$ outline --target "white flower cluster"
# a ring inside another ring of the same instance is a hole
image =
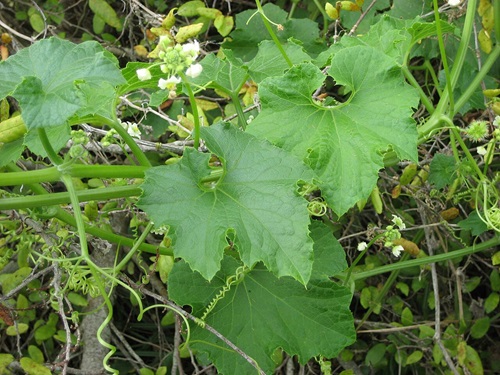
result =
[[[394,214],[392,221],[394,225],[390,225],[386,227],[386,232],[382,235],[385,237],[385,241],[384,246],[390,248],[394,256],[399,257],[404,250],[403,246],[399,245],[394,245],[393,241],[401,238],[401,233],[398,231],[407,228],[402,219],[402,218]],[[360,242],[357,247],[357,251],[363,251],[368,248],[368,244],[365,242]]]
[[[160,37],[159,45],[161,50],[158,53],[159,62],[152,66],[159,65],[162,72],[167,75],[168,79],[160,78],[157,85],[162,89],[171,91],[169,97],[175,97],[175,93],[176,85],[182,81],[179,76],[183,71],[186,76],[193,78],[199,77],[203,69],[202,65],[195,62],[199,55],[200,51],[200,47],[198,41],[182,44],[170,45],[170,40],[165,37]],[[136,71],[138,79],[142,81],[150,80],[152,77],[150,70],[150,68],[143,68]]]

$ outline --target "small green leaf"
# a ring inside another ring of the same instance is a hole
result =
[[[152,369],[144,368],[142,368],[139,370],[139,374],[142,375],[155,375],[154,371],[150,370]]]
[[[194,1],[188,1],[183,4],[178,8],[177,13],[179,16],[186,17],[193,17],[198,15],[199,14],[198,9],[203,7],[204,9],[205,5],[203,1],[196,0]]]
[[[69,300],[73,305],[78,306],[87,306],[88,304],[88,302],[87,298],[86,298],[80,294],[75,292],[69,292],[67,296]]]
[[[93,30],[95,34],[101,34],[105,31],[104,30],[106,23],[99,15],[95,14],[94,13],[93,22]]]
[[[474,277],[467,279],[465,283],[465,292],[469,293],[476,289],[480,284],[481,282],[481,277],[477,276],[474,276]]]
[[[458,222],[458,226],[465,230],[470,230],[473,236],[478,236],[488,230],[488,226],[478,215],[477,211],[472,211],[467,218]]]
[[[8,278],[4,279],[1,284],[2,286],[2,294],[6,294],[19,285],[33,270],[29,267],[22,267],[17,270],[13,273],[8,276]]]
[[[406,365],[410,365],[419,362],[423,357],[423,352],[419,350],[417,350],[413,352],[407,357],[406,364]]]
[[[33,345],[29,345],[28,348],[28,352],[30,357],[36,362],[40,364],[43,364],[45,360],[44,357],[43,353],[37,346]]]
[[[500,251],[497,251],[497,253],[496,251],[494,255],[493,253],[492,259],[492,263],[495,267],[495,265],[499,265],[500,263]]]
[[[413,324],[414,320],[412,311],[407,307],[405,307],[402,312],[401,318],[401,322],[404,326],[408,326]]]
[[[479,339],[483,337],[488,331],[490,327],[490,318],[488,317],[484,317],[482,318],[476,320],[476,321],[472,326],[470,332],[472,337],[476,339]]]
[[[51,375],[51,370],[46,367],[36,362],[32,359],[28,357],[24,357],[20,359],[20,364],[23,370],[29,375]]]
[[[7,335],[10,336],[16,336],[19,334],[23,334],[27,332],[29,328],[29,325],[25,323],[18,323],[16,329],[16,326],[11,326],[7,327],[6,332]]]
[[[419,328],[420,333],[419,334],[419,338],[423,339],[426,338],[431,338],[434,336],[435,332],[434,328],[424,325],[420,325]]]
[[[409,294],[409,288],[408,284],[402,282],[398,282],[396,285],[396,288],[401,291],[402,294],[406,296],[410,295]]]
[[[56,327],[46,324],[39,327],[35,330],[35,338],[37,342],[41,342],[50,339],[57,331]]]
[[[98,16],[107,24],[114,28],[118,31],[121,31],[123,26],[121,21],[117,15],[114,9],[104,0],[89,0],[89,6],[92,11]]]
[[[158,367],[158,369],[156,371],[155,375],[166,375],[167,373],[167,367],[165,366],[160,366],[162,367]]]
[[[15,359],[13,355],[4,353],[0,353],[0,374],[4,374],[6,375],[11,374],[11,372],[7,372],[6,368],[11,364],[14,360]]]
[[[500,301],[500,296],[497,292],[492,292],[486,299],[484,303],[484,308],[486,313],[490,313],[496,309]]]
[[[434,184],[437,189],[441,189],[447,185],[451,185],[456,177],[457,168],[455,160],[453,156],[449,156],[442,154],[436,154],[433,158],[430,165],[430,172],[428,180],[430,183]]]
[[[384,358],[387,349],[386,345],[382,343],[378,343],[371,348],[370,349],[367,353],[365,359],[365,364],[369,366],[377,366]]]
[[[45,27],[45,23],[43,18],[38,11],[34,10],[34,8],[30,8],[30,10],[33,9],[33,12],[29,12],[31,13],[29,16],[29,21],[31,26],[35,32],[40,33],[44,31]]]

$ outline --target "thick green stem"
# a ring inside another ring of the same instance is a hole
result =
[[[392,264],[381,266],[371,270],[354,273],[351,277],[354,281],[359,280],[389,272],[406,268],[409,268],[417,266],[427,265],[433,263],[454,259],[470,255],[482,251],[496,248],[500,243],[500,236],[497,236],[489,240],[473,246],[458,250],[427,257],[409,260],[404,262],[400,262]],[[340,279],[344,279],[341,276]]]
[[[422,103],[425,107],[427,111],[431,114],[434,112],[434,106],[425,93],[422,89],[420,85],[416,80],[412,73],[409,70],[407,66],[402,66],[402,70],[405,77],[408,81],[418,92]]]
[[[439,49],[440,49],[441,59],[443,64],[445,75],[446,83],[446,87],[448,92],[449,104],[449,112],[454,114],[453,107],[454,109],[453,87],[451,82],[450,71],[448,65],[448,60],[446,54],[444,43],[443,35],[441,27],[440,17],[438,9],[438,5],[437,0],[433,0],[434,7],[435,23],[437,32]]]
[[[97,117],[100,122],[109,126],[116,131],[129,147],[132,152],[141,166],[146,167],[151,167],[151,164],[149,160],[132,137],[128,133],[118,121],[118,120],[114,121],[105,117],[99,116]]]
[[[41,195],[4,198],[0,200],[0,210],[21,209],[52,206],[56,205],[67,204],[71,201],[69,192],[62,192],[60,193],[53,193]],[[117,186],[104,188],[85,190],[77,190],[76,194],[80,202],[93,201],[102,201],[128,197],[139,196],[142,194],[142,190],[136,185],[130,185],[126,186]]]
[[[290,68],[294,65],[293,64],[291,60],[288,56],[282,45],[271,26],[270,22],[269,21],[263,10],[262,6],[259,0],[255,0],[255,1],[258,11],[265,26],[272,39],[282,55]]]
[[[241,129],[245,130],[246,128],[246,121],[242,106],[241,105],[238,93],[229,92],[230,97],[232,102],[235,107],[236,112],[238,116],[238,123]]]
[[[497,42],[494,48],[485,61],[482,66],[480,71],[475,75],[473,80],[467,88],[456,102],[455,108],[457,111],[461,109],[475,92],[488,73],[491,69],[494,64],[500,59],[500,42]],[[500,21],[496,23],[500,23]]]
[[[19,172],[3,173],[0,174],[0,186],[10,186],[31,184],[45,182],[52,182],[59,181],[63,172],[77,178],[103,178],[107,179],[114,178],[144,178],[144,172],[149,168],[138,166],[123,166],[91,165],[71,164],[59,168],[53,167],[37,170]]]
[[[182,80],[187,91],[191,107],[191,110],[193,114],[194,122],[194,128],[192,133],[194,144],[194,148],[197,150],[200,144],[200,121],[198,109],[194,93],[188,80],[184,73],[180,73]]]
[[[47,153],[48,156],[54,165],[60,165],[64,162],[62,158],[55,151],[52,146],[44,128],[39,128],[38,130],[38,134],[41,141],[43,147]]]

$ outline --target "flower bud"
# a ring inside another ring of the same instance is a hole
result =
[[[149,70],[145,68],[141,68],[143,69],[138,69],[136,72],[137,76],[140,81],[144,81],[149,80],[152,78],[151,74]]]
[[[187,69],[185,74],[190,77],[193,78],[194,78],[198,77],[201,73],[203,69],[202,65],[198,63],[192,65]]]

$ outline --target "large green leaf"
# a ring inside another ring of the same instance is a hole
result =
[[[270,375],[276,366],[271,357],[277,348],[281,348],[292,356],[296,355],[302,365],[315,356],[322,355],[328,358],[334,357],[345,347],[353,342],[355,338],[352,316],[349,309],[351,294],[349,290],[328,280],[313,280],[306,287],[289,277],[278,279],[261,266],[257,267],[245,275],[242,280],[231,288],[208,315],[206,321],[257,362],[263,371]],[[202,316],[202,306],[208,305],[226,283],[228,277],[235,274],[241,263],[230,257],[224,257],[221,270],[210,283],[205,280],[196,272],[191,272],[186,263],[177,263],[169,276],[169,295],[177,304],[193,306],[195,314]],[[207,353],[221,374],[252,374],[256,372],[242,357],[205,329],[198,327],[192,327],[190,347],[200,352]]]
[[[298,179],[310,180],[314,175],[308,168],[289,153],[228,125],[219,124],[208,128],[202,128],[202,135],[209,150],[218,156],[224,168],[223,176],[216,182],[203,183],[212,171],[208,164],[210,156],[187,148],[181,161],[174,165],[153,168],[146,172],[146,178],[142,187],[144,192],[137,205],[149,215],[156,225],[169,225],[174,233],[174,247],[175,255],[184,259],[207,279],[211,279],[219,269],[224,249],[228,244],[227,236],[232,239],[244,263],[250,267],[260,260],[278,276],[290,275],[305,284],[310,278],[312,266],[312,241],[309,236],[307,202],[296,193]]]
[[[279,31],[276,26],[272,26],[277,36],[281,43],[285,43],[291,38],[300,41],[307,52],[313,57],[320,53],[325,47],[324,41],[319,38],[319,31],[317,22],[307,19],[287,19],[288,13],[274,4],[269,3],[263,6],[264,12],[269,19],[276,24],[280,24],[284,27]],[[271,36],[265,27],[263,22],[259,14],[254,14],[255,10],[247,10],[236,15],[236,29],[231,33],[229,38],[223,43],[223,48],[233,51],[234,57],[241,59],[245,63],[253,59],[257,53],[259,44],[264,40],[270,40]]]
[[[340,216],[359,200],[368,196],[376,183],[379,169],[383,167],[383,152],[392,148],[401,159],[417,160],[417,132],[411,116],[413,107],[418,105],[418,97],[414,89],[405,83],[399,68],[392,58],[374,48],[367,46],[353,46],[339,51],[333,56],[328,74],[333,77],[338,85],[343,85],[350,95],[346,102],[333,106],[323,105],[312,98],[312,93],[323,84],[325,77],[318,68],[309,63],[300,64],[290,69],[283,77],[269,78],[263,81],[259,88],[262,110],[258,117],[249,125],[248,131],[294,153],[314,169],[320,178],[321,191],[327,202]]]
[[[221,90],[227,93],[233,93],[237,95],[239,91],[245,82],[248,76],[246,69],[235,65],[227,60],[222,60],[216,57],[215,54],[210,54],[201,61],[203,68],[202,73],[197,77],[189,81],[198,86],[206,86]]]
[[[21,105],[23,119],[28,129],[43,127],[53,127],[66,124],[75,113],[82,114],[96,113],[106,116],[112,116],[114,109],[115,91],[112,86],[124,83],[116,58],[96,42],[87,42],[77,45],[68,41],[55,38],[50,38],[36,43],[29,47],[22,50],[4,62],[0,62],[0,72],[2,76],[0,83],[0,98],[10,95],[17,99]],[[98,95],[102,108],[95,108],[96,103],[92,98]]]
[[[290,67],[284,59],[274,41],[264,40],[259,45],[257,54],[248,66],[250,75],[255,82],[259,83],[265,78],[273,76],[280,76]],[[290,41],[282,47],[293,64],[309,61],[311,60],[310,56],[306,53],[301,46],[292,41]]]

